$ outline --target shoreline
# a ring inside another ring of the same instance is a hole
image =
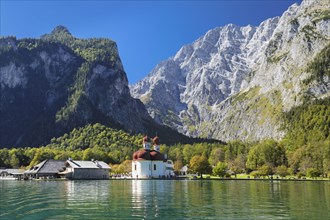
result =
[[[243,180],[250,181],[322,181],[330,182],[330,178],[322,177],[315,177],[313,178],[309,177],[305,177],[291,176],[281,177],[277,175],[270,176],[256,177],[246,174],[237,174],[237,176],[231,175],[233,176],[222,177],[216,176],[212,176],[208,174],[203,174],[202,178],[194,174],[187,175],[183,175],[173,176],[170,178],[160,177],[162,178],[133,178],[132,176],[128,175],[117,176],[115,175],[105,179],[77,179],[75,180],[203,180],[203,181],[212,180],[218,181],[221,180],[226,181],[230,180],[245,181]],[[24,176],[15,176],[17,177],[9,176],[0,176],[0,180],[14,180],[25,181],[29,180],[42,181],[59,181],[74,180],[75,179],[59,178],[28,178],[30,179],[21,178]]]
[[[303,178],[292,178],[294,177],[288,178],[230,178],[210,177],[204,177],[202,178],[198,177],[194,178],[189,176],[186,177],[182,176],[181,177],[167,178],[137,178],[139,179],[129,177],[117,178],[109,178],[109,180],[181,180],[179,181],[184,180],[214,180],[216,181],[221,180],[225,180],[225,181],[229,180],[233,180],[244,181],[244,180],[251,181],[329,181],[330,183],[330,178],[317,179]]]
[[[240,178],[191,178],[187,177],[185,178],[154,178],[142,178],[138,179],[134,178],[120,178],[98,179],[76,179],[76,180],[56,178],[52,179],[36,179],[22,180],[11,178],[0,178],[0,182],[1,180],[8,181],[97,181],[116,181],[137,180],[157,180],[178,181],[264,181],[275,182],[276,181],[283,182],[330,182],[330,179],[275,179],[258,179],[250,178],[252,179]]]

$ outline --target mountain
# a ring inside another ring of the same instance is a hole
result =
[[[74,37],[66,27],[58,26],[49,34],[45,34],[39,39],[17,39],[13,37],[0,37],[0,86],[1,95],[0,106],[0,147],[27,146],[38,146],[48,144],[51,138],[60,136],[76,128],[95,123],[99,123],[116,128],[124,129],[130,133],[159,132],[163,132],[172,137],[171,141],[175,141],[181,138],[187,140],[184,136],[168,128],[157,125],[148,114],[143,104],[138,100],[131,97],[129,90],[127,77],[122,65],[115,42],[109,39],[102,38],[80,39]]]
[[[285,11],[282,16],[268,19],[256,27],[250,26],[241,27],[231,24],[211,30],[191,44],[183,46],[174,56],[160,63],[142,80],[135,84],[130,86],[132,96],[141,100],[157,123],[167,125],[184,134],[195,137],[213,138],[226,141],[238,139],[245,140],[258,140],[270,138],[281,139],[285,134],[285,115],[293,108],[312,100],[325,99],[330,96],[330,48],[330,17],[329,2],[325,0],[305,0],[300,5],[294,4]]]

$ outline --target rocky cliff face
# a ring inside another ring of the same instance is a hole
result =
[[[39,39],[17,39],[13,37],[1,37],[0,42],[0,82],[1,88],[0,113],[1,117],[0,126],[1,141],[0,146],[36,146],[49,143],[50,138],[60,135],[76,127],[82,126],[88,123],[100,122],[104,124],[122,128],[135,132],[144,132],[147,124],[153,123],[143,104],[138,100],[132,98],[129,91],[127,78],[120,60],[115,42],[108,39],[78,39],[72,36],[65,27],[59,26],[51,33],[43,36]]]
[[[328,52],[330,36],[330,13],[328,0],[317,0],[315,1],[303,1],[301,5],[292,5],[281,17],[271,18],[263,22],[257,27],[248,26],[244,27],[239,27],[232,24],[211,30],[190,45],[183,46],[176,55],[156,66],[147,77],[131,87],[132,96],[140,99],[146,106],[150,115],[159,123],[168,125],[187,135],[228,140],[238,139],[247,140],[258,140],[268,138],[280,139],[285,132],[281,127],[282,123],[282,113],[302,103],[306,98],[321,98],[328,97],[330,89],[329,74],[324,74],[316,80],[309,66],[323,53],[326,60],[330,56]]]

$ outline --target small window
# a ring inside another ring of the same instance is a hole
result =
[[[154,170],[156,170],[156,164],[154,164]]]
[[[137,168],[136,164],[135,163],[134,168],[136,172]]]

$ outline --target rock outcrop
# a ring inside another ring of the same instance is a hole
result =
[[[99,38],[87,39],[76,39],[64,26],[58,26],[49,34],[44,35],[39,39],[17,39],[13,37],[1,37],[0,42],[0,82],[1,88],[0,113],[1,117],[0,126],[0,132],[1,136],[0,145],[9,147],[18,146],[38,146],[49,143],[50,139],[68,132],[74,128],[97,122],[110,126],[124,129],[133,132],[146,132],[146,127],[153,123],[144,106],[140,101],[130,96],[127,77],[118,54],[116,43],[108,39]]]
[[[251,26],[241,27],[231,24],[211,30],[191,44],[183,46],[174,56],[159,64],[142,80],[130,87],[132,96],[141,100],[147,108],[149,113],[158,123],[167,125],[184,134],[195,137],[213,138],[227,141],[236,139],[247,140],[257,140],[269,138],[280,139],[286,131],[282,129],[282,113],[288,111],[293,107],[301,104],[307,96],[314,99],[328,97],[330,89],[329,74],[324,74],[316,80],[309,66],[329,47],[330,33],[330,17],[329,2],[325,0],[304,0],[301,5],[293,4],[282,16],[268,19],[256,27]]]

